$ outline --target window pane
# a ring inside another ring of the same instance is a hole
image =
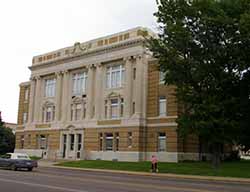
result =
[[[166,114],[166,97],[164,96],[160,96],[159,99],[159,115],[162,116],[166,116],[167,112]]]
[[[125,70],[123,65],[118,65],[114,66],[107,68],[106,80],[107,88],[114,88],[121,87],[123,82],[124,82],[125,76]]]
[[[111,99],[111,117],[112,119],[117,118],[118,118],[119,113],[118,108],[118,99]]]
[[[74,95],[80,95],[84,93],[85,93],[86,89],[87,73],[85,72],[81,72],[83,73],[77,73],[73,75],[73,89],[72,91]]]
[[[75,115],[75,120],[80,120],[81,114],[81,104],[77,104],[76,106]]]
[[[158,151],[166,151],[166,134],[164,133],[159,133],[158,138]]]
[[[106,138],[106,143],[105,141],[106,145],[106,150],[108,151],[112,151],[113,149],[113,134],[111,133],[107,133],[106,136],[105,140]]]
[[[74,134],[70,134],[70,150],[73,151],[74,149],[74,141],[75,139]]]
[[[45,97],[54,97],[55,95],[56,80],[54,79],[47,79],[45,82]]]

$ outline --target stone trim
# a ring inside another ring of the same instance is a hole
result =
[[[103,121],[99,121],[98,120],[97,125],[114,125],[121,124],[121,120],[104,120]]]

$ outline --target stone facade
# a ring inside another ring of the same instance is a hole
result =
[[[77,43],[73,46],[65,48],[42,55],[35,56],[30,67],[31,73],[30,82],[20,83],[20,92],[18,118],[18,124],[16,136],[16,151],[26,152],[32,155],[40,156],[51,159],[93,159],[128,161],[140,161],[149,160],[152,154],[156,154],[160,161],[176,162],[186,159],[198,159],[198,142],[187,140],[183,141],[178,137],[176,120],[179,106],[175,97],[175,87],[161,84],[159,80],[160,76],[156,60],[152,58],[151,53],[144,47],[145,36],[155,36],[150,30],[140,27],[83,43]],[[158,115],[160,106],[165,114]],[[163,104],[158,100],[162,97]]]

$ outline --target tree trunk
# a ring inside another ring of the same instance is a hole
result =
[[[221,144],[219,143],[214,143],[212,146],[212,165],[215,170],[217,170],[219,167],[221,163]]]

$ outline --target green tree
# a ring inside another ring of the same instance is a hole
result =
[[[247,82],[246,74],[248,74],[250,69],[250,0],[158,0],[158,12],[155,13],[159,26],[159,32],[158,37],[149,41],[149,46],[154,55],[159,61],[161,71],[165,72],[165,83],[177,86],[176,94],[178,102],[182,104],[183,109],[177,120],[179,134],[184,137],[189,134],[194,134],[203,140],[207,141],[212,150],[213,158],[213,164],[216,169],[219,166],[222,146],[225,144],[231,144],[242,140],[241,135],[243,131],[241,124],[246,120],[243,116],[241,97],[245,98],[244,102],[249,102],[249,95],[246,97],[243,87],[243,78]]]
[[[5,127],[1,117],[1,111],[0,114],[0,155],[3,154],[10,152],[13,152],[15,147],[15,138],[14,134],[13,134],[11,129]]]

